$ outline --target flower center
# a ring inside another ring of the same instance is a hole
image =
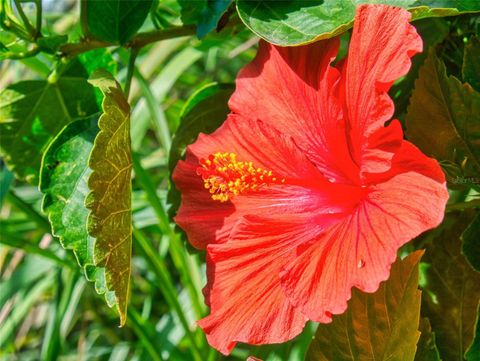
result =
[[[263,187],[275,184],[281,184],[285,182],[285,178],[280,178],[274,175],[272,171],[259,168],[254,166],[253,162],[237,161],[237,157],[235,153],[219,153],[212,154],[206,159],[200,159],[200,167],[197,168],[197,174],[202,176],[205,188],[209,190],[212,199],[222,202],[226,202],[236,196],[249,191],[257,191]]]

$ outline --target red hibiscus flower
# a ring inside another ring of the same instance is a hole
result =
[[[175,219],[195,247],[207,250],[208,283],[204,291],[211,313],[199,322],[211,345],[227,355],[238,342],[257,344],[285,342],[299,334],[307,320],[328,323],[333,314],[344,313],[353,286],[367,292],[376,292],[380,282],[386,280],[400,246],[441,222],[448,195],[443,174],[436,161],[425,156],[412,144],[404,140],[401,125],[396,119],[384,125],[393,116],[394,106],[387,93],[393,82],[409,70],[411,57],[422,50],[422,41],[409,21],[411,15],[403,9],[379,5],[358,6],[347,59],[334,67],[331,63],[337,54],[339,40],[332,39],[296,48],[280,48],[262,42],[256,59],[239,73],[236,90],[229,103],[232,112],[222,126],[211,135],[201,134],[193,145],[188,147],[186,160],[179,163],[174,173],[174,181],[182,193],[182,204]]]

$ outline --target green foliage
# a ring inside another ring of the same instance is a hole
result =
[[[197,25],[197,35],[199,39],[204,37],[217,26],[218,21],[228,8],[232,0],[199,0],[195,1],[189,0],[177,0],[181,8],[181,15],[183,23],[188,24],[193,24]]]
[[[477,311],[477,320],[475,326],[474,338],[471,345],[470,345],[465,354],[465,359],[468,361],[475,361],[477,360],[479,355],[480,355],[480,302]]]
[[[189,144],[193,143],[200,133],[210,134],[220,126],[226,118],[229,111],[227,102],[234,89],[232,85],[226,84],[214,84],[207,85],[199,90],[191,96],[185,105],[180,116],[181,122],[174,136],[170,150],[168,163],[170,172],[172,173],[178,161],[184,157],[186,148]],[[169,214],[174,215],[180,204],[180,194],[173,182],[171,182],[168,197],[169,202],[172,206]]]
[[[464,81],[468,82],[472,87],[478,91],[480,91],[480,38],[476,37],[471,37],[468,43],[465,47],[464,58],[462,70],[463,76]]]
[[[42,360],[75,359],[128,361],[152,360],[195,361],[246,360],[250,355],[266,361],[303,361],[318,324],[309,321],[302,334],[287,343],[257,347],[239,343],[227,358],[210,347],[196,321],[208,313],[201,290],[205,283],[205,255],[189,249],[166,211],[176,212],[180,198],[171,181],[171,172],[200,132],[210,133],[223,123],[229,111],[227,103],[238,71],[255,56],[257,39],[237,17],[237,13],[257,35],[292,46],[349,29],[357,1],[314,0],[310,1],[146,0],[78,1],[76,7],[69,1],[46,1],[0,0],[0,146],[2,157],[0,164],[0,359]],[[480,342],[478,322],[479,276],[470,266],[478,267],[478,221],[469,210],[480,207],[478,173],[472,155],[478,160],[478,69],[480,17],[467,12],[478,9],[478,2],[468,1],[378,0],[410,8],[424,44],[424,53],[415,56],[409,74],[395,82],[390,93],[395,102],[396,116],[403,121],[413,92],[407,121],[414,143],[438,159],[449,173],[451,197],[445,224],[403,247],[400,254],[408,257],[394,265],[391,276],[374,295],[354,291],[347,314],[336,316],[332,325],[321,325],[307,359],[372,359],[371,349],[377,359],[412,360],[417,338],[415,361],[478,360]],[[428,246],[427,255],[417,271],[418,253],[407,254]],[[417,274],[420,273],[423,303],[419,314]],[[341,55],[347,52],[349,32],[341,37]],[[118,316],[107,306],[117,306],[124,327],[118,328]],[[110,73],[129,89],[127,97]],[[348,355],[347,334],[356,355]],[[92,78],[93,86],[87,82],[89,74],[101,68]],[[435,47],[437,60],[425,50]],[[96,286],[86,282],[78,266]],[[426,135],[414,137],[418,127]],[[130,125],[133,155],[130,148]],[[39,177],[41,194],[36,186]]]
[[[144,22],[152,5],[152,0],[86,0],[84,8],[82,10],[86,13],[82,15],[87,19],[88,29],[88,33],[99,40],[115,43],[124,44],[130,40],[140,28]]]
[[[477,315],[476,309],[480,299],[480,274],[472,269],[460,252],[460,235],[470,222],[473,216],[465,214],[452,214],[446,218],[442,226],[434,231],[431,244],[428,245],[426,253],[422,261],[427,264],[425,275],[427,285],[426,289],[422,294],[422,314],[428,317],[436,335],[437,345],[441,358],[445,360],[462,360],[465,352],[473,340],[475,322]]]
[[[445,66],[436,56],[435,51],[432,49],[419,73],[419,77],[415,84],[406,117],[407,135],[409,140],[415,143],[424,153],[446,163],[455,165],[456,174],[447,172],[448,181],[454,184],[475,183],[475,178],[480,172],[480,120],[477,116],[480,112],[480,93],[476,92],[469,84],[463,84],[453,76],[447,77]]]
[[[472,267],[476,270],[480,272],[480,213],[478,213],[470,225],[466,228],[461,237],[462,241],[462,253],[466,258]]]
[[[90,118],[80,119],[67,125],[52,142],[44,155],[40,179],[40,190],[44,195],[42,209],[47,214],[52,227],[52,234],[58,237],[63,247],[73,251],[79,264],[83,268],[88,279],[94,280],[95,274],[93,255],[93,240],[88,234],[86,225],[89,211],[85,208],[85,199],[89,191],[87,182],[92,170],[88,167],[88,162],[95,138],[98,132],[98,114]]]
[[[380,1],[374,0],[367,1],[363,0],[334,0],[294,1],[279,1],[274,2],[266,0],[237,0],[238,14],[246,26],[259,36],[271,43],[284,46],[304,44],[338,35],[351,27],[355,13],[355,9],[358,4],[369,3],[380,3],[407,8],[411,11],[414,19],[443,16],[457,15],[464,12],[480,11],[480,3],[473,1],[462,2],[445,0],[435,1],[433,7],[430,0],[384,0]]]
[[[0,138],[1,142],[0,151],[5,161],[16,176],[33,184],[37,183],[41,159],[42,155],[49,143],[58,133],[62,128],[76,118],[88,116],[98,111],[92,86],[88,84],[86,71],[78,62],[74,61],[63,70],[54,71],[47,80],[35,80],[23,81],[9,86],[0,93]]]
[[[420,320],[419,330],[421,333],[420,338],[417,345],[417,350],[415,356],[415,361],[441,361],[440,356],[436,344],[435,338],[435,334],[432,332],[430,323],[427,317]]]
[[[387,360],[399,360],[406,361],[413,360],[416,352],[416,345],[420,335],[418,331],[421,297],[418,288],[419,271],[418,264],[423,253],[418,251],[401,260],[397,260],[392,266],[389,280],[381,284],[376,293],[368,294],[353,288],[347,310],[343,315],[334,316],[332,324],[320,324],[315,337],[310,346],[306,359],[320,361]]]
[[[88,232],[94,239],[94,264],[105,269],[106,286],[108,291],[114,293],[115,302],[121,319],[120,324],[124,326],[126,319],[130,279],[132,238],[131,175],[132,166],[130,138],[130,108],[120,87],[111,74],[103,70],[97,70],[88,81],[101,90],[105,97],[102,105],[103,111],[98,124],[100,131],[95,139],[88,164],[92,171],[88,179],[88,187],[91,191],[87,196],[85,203],[87,208],[91,211],[88,217]],[[110,297],[107,293],[107,302]]]

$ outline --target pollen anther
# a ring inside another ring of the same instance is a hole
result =
[[[285,183],[285,178],[277,177],[271,170],[267,170],[254,166],[253,162],[249,161],[238,161],[235,153],[213,153],[206,159],[200,159],[200,167],[197,168],[197,174],[202,176],[204,183],[204,187],[209,190],[212,199],[222,202],[226,202],[236,196],[251,191],[257,191],[264,187],[272,185]]]

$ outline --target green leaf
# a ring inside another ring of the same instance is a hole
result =
[[[466,12],[480,11],[480,3],[476,1],[465,1],[439,0],[433,2],[430,0],[323,0],[289,1],[250,0],[237,0],[237,9],[240,17],[247,27],[259,36],[271,43],[283,46],[299,45],[333,37],[342,33],[351,27],[354,18],[356,6],[363,3],[379,3],[407,8],[412,12],[412,19],[419,19],[429,17],[449,16],[456,15]]]
[[[152,0],[87,0],[84,9],[89,31],[96,39],[113,43],[125,44],[133,37],[143,24],[148,14],[152,4]]]
[[[120,322],[123,326],[126,320],[131,266],[132,233],[131,184],[131,172],[132,166],[130,132],[130,108],[120,86],[115,80],[111,74],[103,70],[96,70],[90,79],[90,83],[99,88],[105,96],[102,106],[103,113],[99,120],[100,131],[97,136],[90,156],[89,167],[93,170],[88,180],[89,192],[86,201],[86,207],[91,211],[88,218],[88,233],[95,238],[94,247],[94,262],[97,267],[105,268],[106,289],[111,293],[107,293],[107,297],[111,297],[110,304],[114,297],[120,317]]]
[[[0,153],[11,170],[18,178],[26,180],[31,183],[36,184],[38,180],[38,176],[42,155],[49,143],[59,132],[66,125],[76,118],[85,117],[98,112],[93,88],[87,81],[88,75],[85,70],[78,62],[73,61],[59,77],[55,71],[46,81],[40,80],[23,81],[9,86],[0,93]]]
[[[197,25],[197,35],[200,39],[205,36],[217,26],[217,23],[232,1],[233,0],[198,0],[194,2],[190,0],[179,0],[178,2],[181,7],[182,22],[186,24],[193,24]]]
[[[464,213],[452,213],[447,216],[441,226],[432,232],[432,242],[428,247],[423,260],[427,265],[425,273],[426,285],[422,294],[422,315],[428,317],[436,336],[438,349],[443,360],[463,360],[464,352],[472,342],[477,308],[480,298],[480,274],[472,269],[460,252],[461,243],[460,238],[461,233],[468,225],[473,217],[469,214]]]
[[[37,43],[42,50],[43,51],[48,52],[46,53],[54,54],[58,51],[59,47],[68,41],[68,36],[64,35],[53,35],[55,36],[41,37],[37,40]]]
[[[463,80],[469,83],[472,87],[478,91],[480,91],[480,37],[471,37],[464,50],[464,57],[462,70],[463,76]]]
[[[441,361],[440,356],[436,345],[435,336],[434,332],[432,332],[430,323],[427,317],[420,320],[419,330],[421,333],[420,338],[417,345],[417,350],[415,356],[415,361]]]
[[[480,272],[480,213],[478,213],[472,222],[463,233],[461,237],[462,241],[462,253],[470,264],[474,269]]]
[[[480,354],[480,302],[477,311],[477,320],[475,326],[475,331],[474,338],[471,345],[470,345],[465,354],[465,359],[468,361],[478,361],[478,357]]]
[[[89,211],[85,208],[85,199],[89,191],[87,182],[91,172],[88,162],[95,138],[99,130],[97,125],[98,114],[89,118],[77,120],[67,125],[59,135],[52,141],[43,158],[40,179],[40,190],[44,195],[42,209],[47,214],[52,227],[52,233],[59,238],[63,247],[73,251],[80,266],[84,269],[87,279],[93,280],[95,271],[93,259],[93,239],[88,235],[86,223]]]
[[[372,294],[364,293],[354,288],[345,314],[334,316],[332,324],[320,324],[307,354],[306,360],[329,361],[375,360],[380,361],[395,360],[410,361],[414,359],[416,345],[420,335],[418,331],[420,309],[421,293],[418,289],[419,272],[418,264],[423,252],[418,251],[401,260],[397,260],[392,266],[389,279],[381,284],[377,292]]]
[[[419,73],[406,115],[407,137],[426,154],[444,163],[452,164],[457,173],[447,171],[447,180],[453,185],[474,183],[480,172],[480,117],[480,93],[476,92],[469,84],[462,84],[459,80],[452,76],[447,77],[445,66],[436,56],[434,49],[431,49],[427,58]]]
[[[229,112],[228,104],[228,100],[233,92],[234,88],[232,84],[222,84],[212,83],[201,88],[190,97],[182,111],[181,116],[181,122],[172,140],[169,156],[169,164],[170,174],[172,174],[173,170],[180,159],[184,157],[187,146],[195,141],[200,133],[210,134],[220,126],[226,118]],[[170,182],[170,187],[168,195],[168,201],[172,206],[169,213],[173,216],[180,204],[180,194],[173,182]]]

